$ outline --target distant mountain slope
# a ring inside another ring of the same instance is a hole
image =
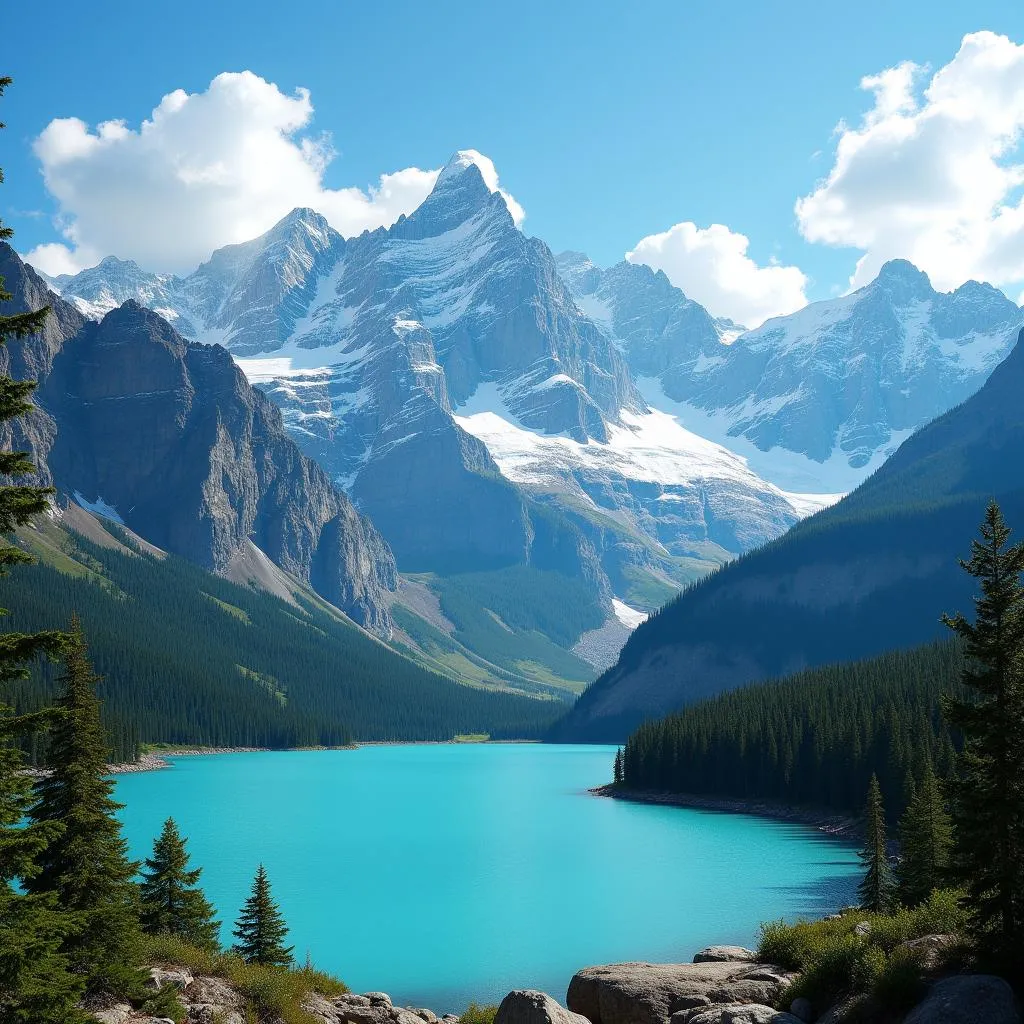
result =
[[[713,317],[649,267],[624,263],[602,271],[580,253],[563,253],[558,267],[581,305],[619,346],[647,402],[676,413],[686,427],[745,456],[752,470],[776,484],[793,490],[848,491],[879,465],[907,434],[973,394],[1011,349],[1024,313],[997,289],[971,280],[951,293],[936,293],[925,274],[903,259],[887,262],[874,282],[844,297],[815,303],[746,333]]]
[[[43,520],[18,532],[21,543],[37,557],[38,563],[0,581],[0,602],[11,610],[4,628],[33,630],[67,623],[73,611],[80,615],[102,683],[105,717],[120,758],[129,758],[138,742],[256,746],[335,745],[357,740],[441,740],[466,732],[528,737],[549,722],[561,704],[464,686],[423,669],[366,634],[297,580],[281,575],[287,599],[232,582],[145,543],[130,531],[71,503],[57,521]],[[19,707],[35,707],[54,686],[58,666],[44,665],[40,676],[14,684],[13,698]]]
[[[967,552],[990,496],[1002,502],[1008,521],[1024,534],[1024,361],[1024,344],[1020,341],[977,394],[916,433],[861,487],[838,504],[801,523],[781,539],[734,562],[685,592],[637,629],[623,648],[618,662],[583,694],[573,710],[554,732],[559,738],[620,739],[641,720],[745,683],[832,662],[846,661],[929,640],[942,632],[940,613],[969,607],[973,587],[956,561]]]

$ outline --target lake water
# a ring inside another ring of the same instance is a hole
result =
[[[471,1000],[496,1001],[512,987],[537,987],[562,1000],[573,972],[587,965],[625,960],[683,961],[711,942],[754,944],[761,920],[826,913],[852,900],[858,875],[854,850],[809,829],[747,816],[634,804],[591,796],[585,791],[610,779],[614,750],[608,746],[486,745],[373,746],[352,751],[282,752],[181,757],[167,770],[118,777],[117,791],[133,856],[146,856],[165,816],[172,815],[185,833],[208,895],[227,921],[233,921],[262,860],[291,929],[297,960],[309,950],[316,964],[338,974],[356,991],[387,990],[397,1002],[457,1012]]]

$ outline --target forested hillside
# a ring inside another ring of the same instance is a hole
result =
[[[106,721],[119,758],[130,757],[139,742],[256,746],[335,745],[357,740],[447,739],[462,732],[521,737],[538,734],[563,706],[557,702],[471,688],[425,670],[364,634],[311,592],[291,605],[266,593],[233,584],[182,559],[138,552],[128,534],[107,523],[111,543],[105,547],[49,523],[21,535],[41,563],[23,568],[15,579],[0,579],[0,604],[12,609],[5,625],[14,630],[33,630],[68,622],[73,612],[79,613],[102,684]],[[13,700],[20,709],[35,707],[51,696],[56,668],[42,664],[28,681],[14,684]]]
[[[954,738],[940,713],[939,694],[960,692],[963,654],[957,641],[944,641],[863,661],[814,669],[776,681],[755,685],[700,702],[658,721],[645,724],[630,736],[624,750],[624,783],[630,789],[673,792],[714,797],[777,801],[789,805],[811,805],[843,812],[860,813],[871,774],[876,774],[887,797],[887,810],[896,819],[904,810],[913,779],[920,779],[927,764],[943,777],[950,773],[954,755]]]

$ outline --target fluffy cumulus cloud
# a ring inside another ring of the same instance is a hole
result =
[[[752,328],[771,317],[792,312],[805,305],[807,278],[798,267],[774,264],[760,265],[748,255],[749,239],[719,223],[703,229],[691,222],[682,222],[664,232],[644,237],[625,257],[632,262],[645,264],[657,270],[663,270],[670,280],[690,297],[706,307],[713,315],[726,317]]]
[[[180,89],[166,95],[139,128],[132,128],[122,121],[107,121],[93,128],[76,118],[54,119],[34,143],[47,188],[60,205],[58,225],[66,241],[38,246],[27,258],[47,274],[74,272],[109,254],[132,259],[155,271],[188,271],[219,246],[254,238],[295,207],[308,206],[320,211],[346,237],[384,225],[415,209],[431,190],[440,171],[412,167],[383,175],[372,188],[324,188],[323,173],[334,155],[328,136],[307,134],[314,111],[308,91],[299,88],[290,96],[250,71],[217,75],[205,92],[190,94]],[[512,212],[521,217],[521,208],[506,194]]]
[[[909,62],[863,79],[860,85],[874,97],[871,108],[857,125],[840,124],[833,167],[825,180],[795,205],[800,230],[808,241],[858,248],[862,253],[850,283],[854,288],[870,281],[888,258],[906,257],[928,273],[936,286],[948,290],[973,277],[1006,286],[1024,282],[1024,165],[1019,148],[1024,121],[1024,47],[986,30],[965,36],[953,60],[935,72]]]

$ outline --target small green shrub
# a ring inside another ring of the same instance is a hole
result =
[[[471,1002],[460,1018],[460,1024],[493,1024],[498,1008],[496,1005],[481,1005]]]
[[[913,950],[905,948],[897,948],[890,955],[884,965],[884,969],[876,977],[870,991],[870,996],[873,1003],[891,1013],[902,1014],[908,1011],[922,999],[927,987],[923,977],[923,970],[920,956]]]
[[[310,992],[330,997],[349,991],[342,981],[309,965],[299,968],[280,968],[246,963],[235,954],[196,947],[175,936],[159,935],[145,937],[144,955],[146,963],[164,966],[184,967],[196,974],[222,977],[232,984],[246,1000],[248,1017],[255,1021],[279,1019],[284,1024],[316,1024],[315,1019],[301,1008]],[[153,1014],[175,1018],[171,1013]],[[492,1024],[492,1020],[480,1024]]]
[[[145,1000],[141,1007],[142,1012],[152,1017],[171,1019],[176,1024],[184,1024],[187,1018],[187,1012],[180,999],[177,989],[172,985],[164,985]]]

